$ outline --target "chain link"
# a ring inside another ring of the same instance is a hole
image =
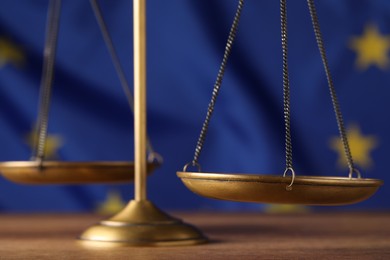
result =
[[[319,23],[315,5],[313,0],[307,0],[308,5],[313,26],[316,40],[323,64],[325,71],[329,87],[332,102],[338,126],[339,133],[343,144],[343,146],[351,176],[351,172],[356,172],[356,171],[351,153],[342,115],[340,107],[333,82],[332,78],[331,76],[325,49],[323,42],[322,36]],[[361,176],[359,172],[358,177]]]
[[[283,101],[284,111],[285,133],[285,142],[286,164],[286,169],[293,169],[292,156],[292,146],[291,131],[291,127],[290,98],[290,87],[288,67],[288,46],[287,23],[287,15],[286,0],[280,0],[281,29],[282,52],[283,66]]]
[[[44,152],[47,138],[48,120],[52,87],[54,72],[53,74],[54,68],[57,40],[58,42],[58,33],[61,5],[61,0],[51,0],[48,11],[45,46],[44,49],[44,60],[43,69],[40,92],[39,109],[37,123],[37,128],[36,149],[32,157],[33,160],[43,161],[45,156]],[[91,0],[90,2],[98,23],[110,55],[130,107],[131,110],[134,114],[134,109],[133,98],[124,72],[115,49],[100,8],[96,0]],[[155,152],[148,138],[147,139],[147,147],[151,160],[155,160],[159,163],[162,163],[162,158],[159,154]]]
[[[134,115],[134,104],[133,97],[131,93],[131,89],[125,74],[116,50],[111,36],[104,18],[100,7],[97,0],[89,0],[96,19],[103,37],[106,46],[108,50],[113,64],[116,72],[120,81],[122,88],[124,92],[129,106]],[[162,156],[156,152],[155,152],[150,140],[149,136],[147,136],[147,149],[149,154],[148,159],[150,161],[157,161],[160,165],[163,161]]]
[[[290,87],[288,67],[288,47],[287,24],[287,11],[286,0],[280,0],[281,28],[281,32],[283,68],[283,104],[284,110],[285,134],[286,170],[293,170],[291,128],[290,91]],[[336,93],[330,73],[317,16],[313,0],[307,0],[312,20],[318,46],[323,63],[329,86],[333,106],[340,134],[343,144],[350,172],[358,171],[355,168],[350,150],[341,112]],[[207,133],[210,120],[213,113],[216,101],[221,85],[226,66],[236,34],[242,8],[244,1],[240,0],[238,6],[235,17],[230,31],[223,58],[218,74],[213,90],[211,100],[209,104],[205,120],[202,127],[195,151],[194,157],[191,163],[194,166],[199,166],[198,162],[199,156],[202,150],[204,141]],[[361,177],[359,173],[357,177]],[[188,164],[184,167],[187,168]]]
[[[197,166],[200,153],[201,153],[206,136],[211,118],[213,113],[216,102],[223,79],[228,59],[230,55],[234,40],[236,36],[241,14],[242,9],[244,4],[244,0],[239,0],[237,8],[232,25],[230,30],[223,57],[216,80],[212,93],[211,100],[209,104],[205,120],[202,127],[200,135],[198,139],[194,155],[192,162],[191,161],[192,166]]]
[[[47,22],[46,27],[46,35],[44,51],[42,77],[41,82],[39,108],[37,122],[37,128],[36,149],[33,153],[32,159],[42,162],[44,158],[47,135],[49,111],[53,78],[53,73],[55,60],[56,48],[58,37],[59,22],[60,18],[61,4],[61,0],[51,0],[49,5]]]

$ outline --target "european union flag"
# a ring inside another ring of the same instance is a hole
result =
[[[148,180],[148,196],[161,207],[169,209],[270,209],[262,205],[216,201],[198,197],[185,188],[175,173],[191,160],[224,50],[227,37],[237,4],[237,0],[175,0],[163,1],[149,0],[147,4],[148,102],[148,130],[153,146],[164,158],[164,163]],[[200,161],[205,171],[282,174],[284,170],[284,146],[282,64],[279,3],[271,0],[263,1],[247,0],[244,7],[238,31]],[[133,160],[133,118],[88,1],[63,1],[49,125],[47,155],[57,160],[72,161]],[[390,122],[387,114],[390,97],[389,81],[390,17],[389,1],[317,0],[316,4],[330,67],[343,113],[351,149],[356,164],[365,178],[379,178],[389,183],[387,157],[390,153]],[[289,1],[287,6],[288,18],[293,154],[295,172],[300,175],[348,176],[348,170],[338,132],[325,75],[315,39],[306,1]],[[31,153],[33,131],[36,121],[47,8],[48,1],[25,1],[1,1],[0,7],[0,161],[29,160]],[[42,186],[18,185],[0,178],[0,211],[75,211],[98,210],[102,212],[116,211],[124,202],[132,197],[132,185]],[[108,1],[100,0],[103,12],[129,82],[132,82],[132,2],[127,0]],[[369,200],[346,208],[389,209],[389,190],[384,186]]]

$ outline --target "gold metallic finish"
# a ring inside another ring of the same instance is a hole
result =
[[[85,246],[101,246],[105,247],[118,246],[169,246],[192,245],[208,242],[207,240],[198,229],[177,219],[170,216],[159,209],[149,201],[145,200],[141,201],[132,200],[121,212],[109,219],[101,222],[90,227],[79,237]]]
[[[123,210],[111,218],[90,227],[80,236],[81,243],[89,247],[143,246],[172,246],[193,245],[207,242],[207,240],[198,229],[177,219],[170,216],[159,209],[146,199],[146,175],[147,171],[146,154],[146,148],[147,144],[146,137],[146,31],[145,4],[146,0],[133,0],[134,30],[134,108],[135,114],[134,118],[135,136],[135,199],[131,201]]]
[[[287,189],[291,182],[292,176],[285,177],[276,175],[233,174],[211,173],[177,172],[178,178],[179,176],[187,188],[199,195],[216,199],[244,202],[296,204],[317,205],[343,205],[355,203],[362,201],[372,196],[383,183],[383,181],[375,179],[354,178],[332,177],[300,176],[296,176],[293,184],[291,190]]]
[[[78,184],[101,183],[111,183],[132,182],[134,179],[134,162],[120,162],[116,161],[110,162],[77,162],[55,161],[43,161],[41,165],[38,161],[15,161],[13,162],[6,162],[0,163],[0,171],[3,176],[9,180],[17,183],[26,184]],[[148,163],[148,170],[149,172],[153,171],[158,165],[154,163]]]
[[[135,157],[135,200],[141,201],[142,200],[146,200],[146,174],[147,170],[146,155],[146,148],[147,144],[146,139],[146,9],[146,0],[133,0],[133,19],[134,63],[134,119]]]

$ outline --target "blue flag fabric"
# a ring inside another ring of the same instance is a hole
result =
[[[188,191],[176,176],[176,172],[191,160],[210,97],[236,7],[237,0],[174,0],[164,1],[148,0],[147,7],[148,129],[152,144],[164,158],[164,164],[148,180],[148,196],[158,205],[167,209],[262,209],[264,205],[219,201],[202,198]],[[200,160],[204,171],[268,174],[282,174],[285,166],[282,91],[282,67],[279,2],[247,0],[245,4],[237,36]],[[133,160],[133,118],[121,88],[88,1],[63,1],[49,126],[48,153],[53,159],[69,161]],[[387,160],[390,153],[389,89],[390,5],[389,1],[317,0],[316,5],[332,74],[344,117],[352,152],[357,166],[365,178],[379,178],[390,183]],[[292,133],[294,167],[298,175],[348,176],[348,174],[324,71],[316,44],[306,1],[288,2],[289,60],[291,91]],[[36,121],[46,17],[48,1],[8,1],[0,2],[0,161],[29,160],[31,153],[31,137]],[[19,185],[0,178],[0,210],[4,212],[21,211],[92,211],[99,208],[113,189],[124,200],[132,199],[133,185],[37,186]],[[132,2],[127,0],[100,0],[102,9],[128,79],[132,83]],[[375,196],[364,202],[343,208],[372,209],[388,209],[390,192],[384,185]]]

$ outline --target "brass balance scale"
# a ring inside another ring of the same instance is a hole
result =
[[[46,138],[51,85],[61,0],[51,0],[49,14],[39,117],[38,122],[38,137],[37,148],[32,161],[22,162],[5,162],[0,164],[0,170],[5,177],[16,182],[48,184],[53,183],[86,183],[135,181],[135,198],[120,212],[109,219],[92,226],[82,233],[79,239],[84,245],[111,246],[162,246],[199,244],[207,242],[207,238],[195,227],[170,216],[156,207],[147,197],[146,181],[147,173],[161,162],[160,156],[153,151],[146,135],[146,0],[133,0],[134,52],[134,114],[135,162],[58,162],[44,160],[44,151]],[[286,132],[286,168],[283,175],[268,175],[201,172],[198,159],[201,152],[222,80],[227,62],[237,30],[244,0],[239,0],[237,9],[227,43],[222,64],[219,71],[207,113],[195,151],[194,159],[184,167],[183,171],[177,173],[187,187],[197,194],[212,198],[235,201],[273,203],[291,203],[317,205],[341,205],[359,202],[371,196],[383,184],[382,180],[361,178],[360,173],[354,166],[336,95],[330,75],[315,8],[313,0],[308,0],[310,12],[319,49],[325,68],[337,121],[347,157],[350,170],[348,177],[325,177],[297,176],[292,166],[292,151],[290,131],[290,90],[288,76],[287,51],[287,29],[286,0],[281,0],[283,64],[284,109]],[[96,0],[90,0],[106,43],[130,104],[132,100],[124,75]],[[186,172],[189,166],[197,167],[199,172]],[[149,161],[146,157],[147,149],[151,157]],[[286,176],[291,172],[291,178]]]
[[[56,161],[46,160],[44,151],[46,146],[48,122],[55,59],[56,45],[58,37],[59,21],[61,9],[61,1],[51,1],[49,7],[47,23],[43,70],[40,91],[40,98],[36,134],[35,148],[31,161],[22,161],[6,162],[0,163],[0,170],[5,178],[18,183],[29,184],[67,184],[131,182],[134,178],[134,162],[117,161],[105,162],[78,162]],[[116,52],[99,6],[96,1],[91,1],[91,5],[117,73],[131,110],[134,111],[133,98],[122,67]],[[162,157],[155,151],[148,140],[147,145],[149,155],[148,166],[149,173],[162,163]]]
[[[135,143],[135,162],[71,162],[49,161],[44,160],[44,151],[47,133],[49,105],[59,21],[61,6],[61,0],[50,0],[48,15],[43,74],[41,92],[40,109],[38,119],[38,137],[37,148],[33,157],[32,161],[18,162],[5,162],[0,164],[0,170],[3,176],[10,180],[18,183],[37,184],[73,184],[119,182],[135,181],[135,198],[120,212],[111,218],[90,227],[80,235],[79,239],[83,245],[92,246],[120,246],[124,245],[143,246],[157,246],[190,245],[202,243],[208,241],[198,229],[175,218],[170,216],[156,207],[146,196],[146,177],[148,173],[162,162],[162,158],[153,149],[147,137],[146,130],[146,29],[145,0],[133,0],[134,52],[134,104],[122,69],[99,7],[97,0],[90,1],[112,59],[131,107],[134,107]],[[149,154],[147,159],[147,150]]]
[[[301,176],[297,176],[293,168],[292,159],[292,146],[290,128],[290,91],[288,70],[287,39],[287,23],[286,0],[280,0],[281,24],[281,32],[283,56],[283,79],[284,113],[286,136],[286,167],[283,175],[246,174],[201,172],[201,168],[198,159],[203,147],[209,124],[221,85],[226,66],[236,34],[244,1],[239,0],[237,9],[226,45],[224,55],[214,87],[205,120],[197,143],[193,160],[184,166],[183,171],[176,173],[187,187],[192,191],[202,196],[216,199],[245,202],[278,203],[316,205],[343,205],[356,203],[372,196],[383,183],[382,180],[361,178],[360,172],[355,168],[349,146],[341,112],[329,68],[315,7],[314,0],[307,0],[317,43],[324,67],[340,134],[343,144],[349,168],[349,177]],[[187,172],[189,166],[197,168],[198,172]],[[291,178],[287,177],[287,173],[291,173]],[[353,177],[354,173],[358,176]]]

